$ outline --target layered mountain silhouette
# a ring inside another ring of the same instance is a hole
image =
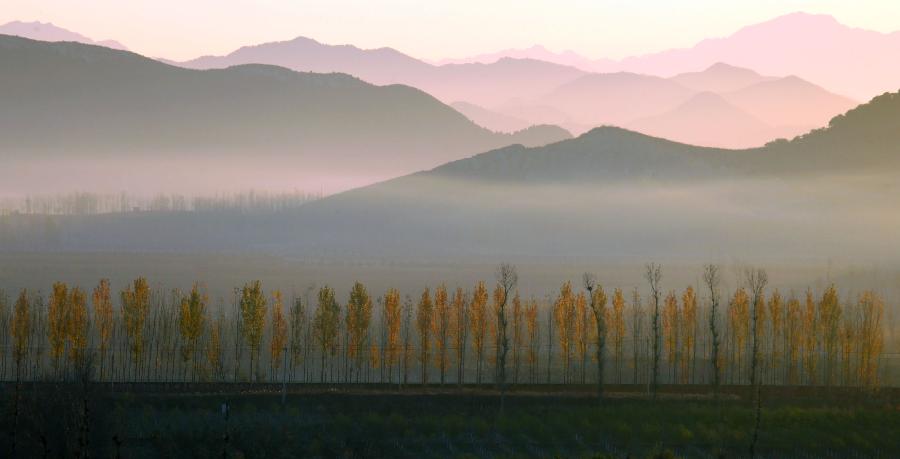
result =
[[[71,160],[143,158],[174,161],[221,158],[207,163],[208,169],[223,166],[293,173],[295,183],[320,176],[347,177],[343,188],[427,168],[486,149],[517,143],[539,145],[570,137],[558,127],[537,126],[516,134],[499,134],[477,126],[461,114],[418,89],[399,85],[375,86],[345,74],[300,73],[269,65],[244,65],[221,70],[197,71],[172,66],[127,52],[69,42],[51,43],[0,35],[0,85],[5,96],[0,116],[0,151],[7,160],[59,159]]]
[[[459,63],[429,64],[389,48],[367,50],[348,45],[329,45],[302,37],[292,40],[245,47],[225,56],[207,56],[177,65],[205,69],[252,63],[279,65],[299,71],[347,73],[376,84],[400,83],[416,87],[447,103],[456,103],[469,118],[487,129],[504,132],[534,124],[555,124],[577,134],[608,124],[639,129],[652,125],[646,118],[660,119],[700,93],[713,92],[723,96],[737,109],[764,122],[766,127],[729,125],[719,132],[711,132],[707,126],[743,118],[711,110],[693,111],[692,123],[681,122],[679,131],[654,129],[643,131],[655,135],[673,135],[672,139],[710,146],[739,148],[757,146],[779,137],[790,137],[823,125],[832,117],[856,105],[853,101],[796,78],[776,84],[779,78],[761,75],[753,70],[730,65],[726,57],[668,78],[651,75],[671,72],[650,71],[593,73],[585,72],[585,60],[572,53],[553,53],[541,47],[482,56]],[[744,90],[753,94],[753,101],[739,94],[728,94]],[[796,98],[788,87],[791,82],[799,86]],[[604,61],[595,68],[613,68],[611,61]],[[721,132],[734,132],[740,135],[725,138]],[[671,69],[681,69],[685,65],[674,65]]]
[[[795,75],[836,92],[861,100],[867,100],[878,94],[895,89],[900,77],[900,61],[888,57],[900,55],[900,31],[884,33],[846,26],[828,15],[797,12],[745,27],[726,37],[706,39],[689,48],[668,50],[616,60],[608,59],[590,59],[572,52],[552,53],[539,46],[523,50],[509,50],[467,58],[451,60],[456,63],[475,62],[489,63],[503,57],[530,57],[573,66],[587,72],[633,72],[667,77],[708,67],[718,62],[725,62],[769,75]]]
[[[80,34],[57,26],[51,23],[13,21],[0,26],[0,35],[10,35],[42,41],[55,42],[67,41],[100,46],[121,50],[129,49],[117,41],[113,40],[103,40],[97,41]]]
[[[486,107],[496,106],[521,95],[546,92],[583,74],[577,69],[532,59],[517,59],[505,58],[489,64],[452,64],[437,66],[413,58],[391,48],[361,49],[351,45],[327,45],[302,36],[289,41],[267,43],[241,48],[225,56],[207,56],[178,64],[185,67],[199,69],[223,68],[252,63],[277,65],[302,72],[335,72],[346,73],[375,84],[404,84],[416,87],[447,103],[462,101]]]

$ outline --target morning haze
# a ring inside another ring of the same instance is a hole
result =
[[[0,60],[0,422],[2,457],[565,457],[632,458],[896,457],[900,373],[900,211],[900,66],[886,56],[900,55],[900,20],[892,6],[863,2],[848,8],[821,1],[798,13],[780,6],[692,1],[670,3],[530,5],[507,11],[498,3],[370,4],[217,4],[183,50],[171,45],[204,2],[177,8],[139,2],[78,11],[50,1],[44,14],[18,1],[1,13]],[[680,18],[691,33],[674,40],[667,25]],[[167,38],[134,32],[160,24],[170,27]],[[452,29],[459,43],[438,46]],[[702,5],[708,17],[684,16]],[[222,32],[240,16],[246,26]],[[487,26],[484,14],[505,10]],[[406,34],[430,26],[416,41]]]

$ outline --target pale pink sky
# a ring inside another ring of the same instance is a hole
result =
[[[97,40],[116,39],[140,54],[182,60],[205,54],[224,54],[244,45],[306,36],[330,44],[348,43],[367,48],[391,46],[419,58],[434,59],[465,56],[509,48],[542,44],[555,51],[571,49],[591,57],[619,57],[691,45],[704,38],[728,35],[741,27],[795,11],[830,14],[847,25],[886,32],[900,29],[900,0],[692,0],[676,1],[654,0],[383,0],[127,0],[2,0],[0,24],[15,20],[50,22]]]

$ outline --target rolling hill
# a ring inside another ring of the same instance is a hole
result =
[[[145,159],[148,167],[165,163],[170,173],[201,167],[213,180],[272,171],[271,179],[306,184],[327,172],[339,190],[427,168],[480,151],[516,143],[539,145],[570,137],[566,132],[555,127],[537,126],[519,134],[499,134],[477,126],[461,114],[418,89],[399,85],[375,86],[345,74],[300,73],[269,65],[245,65],[219,70],[198,71],[176,67],[127,52],[69,42],[50,43],[0,35],[0,89],[4,103],[0,111],[0,153],[5,161],[31,161],[53,159],[58,166],[37,169],[27,181],[6,169],[0,178],[11,190],[26,191],[42,180],[60,181],[59,169],[83,173],[91,171],[90,163],[105,167],[118,161]],[[105,175],[129,174],[136,182],[142,171],[133,165],[126,170],[109,170]],[[215,169],[228,166],[231,170],[217,174]],[[177,179],[190,181],[190,173]],[[75,181],[69,189],[79,189]]]
[[[8,216],[0,224],[5,246],[81,251],[134,250],[159,251],[257,251],[317,257],[356,259],[435,256],[470,260],[527,259],[546,257],[602,257],[612,260],[690,260],[694,262],[720,257],[779,260],[810,256],[900,260],[900,250],[884,247],[883,240],[900,230],[900,219],[895,211],[900,179],[900,93],[886,94],[831,120],[829,126],[794,139],[747,150],[726,150],[691,146],[612,127],[598,128],[576,138],[540,147],[509,146],[445,164],[440,167],[342,193],[304,205],[299,210],[253,217],[230,213],[142,213],[79,217]],[[254,238],[244,237],[252,225]]]

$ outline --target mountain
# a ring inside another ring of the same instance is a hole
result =
[[[57,26],[51,23],[13,21],[0,26],[0,35],[10,35],[42,41],[55,42],[67,41],[100,46],[120,50],[128,50],[125,46],[114,40],[107,40],[97,41],[79,34]]]
[[[504,58],[487,64],[481,63],[434,65],[415,59],[390,48],[362,49],[349,45],[328,45],[303,37],[288,41],[267,43],[241,48],[225,56],[207,56],[178,64],[187,68],[212,69],[252,63],[276,65],[302,72],[335,72],[346,73],[375,84],[404,84],[418,88],[447,103],[463,101],[486,107],[496,106],[516,97],[548,92],[557,86],[585,74],[581,70],[538,60]]]
[[[32,164],[33,177],[6,167],[0,177],[3,186],[21,193],[40,185],[80,187],[85,179],[97,183],[131,176],[129,187],[167,175],[178,184],[229,183],[265,182],[289,189],[312,184],[316,188],[342,189],[430,167],[483,150],[516,143],[543,144],[570,137],[558,128],[539,127],[517,134],[497,134],[476,125],[462,115],[419,90],[401,85],[375,86],[344,74],[300,73],[268,65],[245,65],[220,70],[198,71],[171,66],[132,53],[68,42],[51,43],[0,35],[0,63],[0,84],[5,102],[0,110],[0,153],[4,160]],[[52,159],[52,167],[36,168],[35,163]],[[191,171],[204,170],[202,180],[191,179]]]
[[[856,102],[845,97],[830,93],[820,87],[794,76],[761,82],[745,88],[722,94],[725,99],[752,115],[773,126],[799,126],[808,128],[825,126],[832,117],[858,105]]]
[[[620,70],[658,75],[670,75],[710,66],[718,62],[727,62],[733,65],[752,69],[763,74],[778,75],[794,75],[837,92],[861,100],[866,100],[877,94],[895,89],[900,78],[900,60],[888,57],[900,55],[900,31],[886,34],[843,25],[830,16],[797,12],[779,17],[765,22],[745,27],[727,37],[706,39],[689,48],[671,50],[623,59],[617,63]]]
[[[490,110],[468,102],[458,101],[449,105],[461,113],[475,123],[490,130],[498,132],[514,132],[523,129],[533,124],[516,117]]]
[[[595,126],[607,124],[622,126],[635,119],[669,110],[686,101],[693,95],[692,91],[674,82],[659,77],[621,72],[606,74],[589,74],[561,86],[540,99],[540,103],[556,108],[570,116],[572,121],[581,124]]]
[[[508,146],[442,165],[436,168],[337,194],[290,211],[255,216],[250,224],[245,214],[157,212],[62,217],[0,216],[0,250],[115,251],[257,251],[350,261],[435,258],[495,263],[499,260],[586,259],[592,257],[633,263],[652,260],[674,263],[701,263],[719,259],[766,260],[769,264],[811,257],[871,260],[900,260],[900,251],[883,243],[900,230],[895,210],[900,181],[900,92],[886,94],[832,119],[828,126],[790,141],[783,140],[749,150],[726,150],[691,146],[612,127],[597,128],[581,136],[541,147]],[[251,224],[254,238],[246,238]]]
[[[489,64],[505,58],[538,60],[576,68],[588,72],[601,71],[602,68],[613,65],[614,61],[607,59],[595,60],[588,58],[570,50],[559,52],[554,52],[540,45],[535,45],[529,48],[517,49],[508,49],[496,52],[476,55],[468,57],[452,59],[444,59],[437,61],[437,65],[477,63]]]
[[[752,70],[737,67],[724,63],[719,62],[702,71],[683,73],[668,79],[695,91],[721,93],[739,90],[763,82],[774,80],[776,78],[763,76]]]
[[[704,92],[696,95],[683,104],[666,113],[641,119],[627,124],[628,128],[646,134],[689,144],[715,146],[727,148],[738,148],[749,145],[760,146],[773,139],[788,136],[785,132],[777,130],[751,115],[729,103],[720,95],[710,92]]]

